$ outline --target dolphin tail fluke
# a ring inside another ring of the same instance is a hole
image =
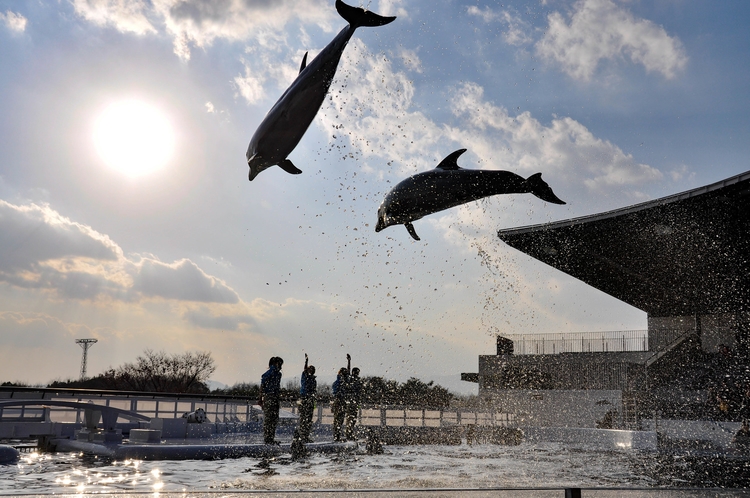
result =
[[[411,237],[415,240],[419,241],[420,239],[416,232],[412,223],[411,222],[407,222],[403,224],[406,228]]]
[[[336,0],[336,8],[339,14],[354,28],[362,26],[375,27],[385,25],[396,19],[395,16],[388,17],[379,15],[373,12],[361,8],[349,6],[341,0]]]
[[[529,192],[541,199],[547,202],[563,205],[566,203],[557,197],[549,186],[541,177],[541,173],[537,173],[526,179],[526,183],[529,189]]]
[[[298,169],[289,159],[286,159],[278,163],[278,166],[288,173],[296,175],[302,173],[302,170]]]

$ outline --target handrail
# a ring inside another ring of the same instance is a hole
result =
[[[101,411],[103,416],[105,411],[127,419],[133,420],[150,421],[152,418],[129,410],[119,409],[119,408],[89,403],[74,402],[51,400],[18,399],[20,400],[0,401],[0,412],[4,407],[27,406],[33,406],[48,407],[53,406],[73,408],[87,410]]]
[[[557,354],[571,352],[577,353],[594,352],[644,352],[649,350],[649,334],[647,330],[626,330],[620,331],[568,332],[557,332],[530,334],[503,334],[499,336],[513,341],[515,355],[532,355]]]
[[[254,398],[235,396],[184,395],[180,393],[148,393],[77,389],[33,388],[18,389],[6,386],[0,393],[0,401],[24,401],[28,406],[32,402],[39,404],[47,404],[51,401],[89,403],[99,406],[111,407],[137,413],[141,413],[150,418],[178,418],[199,408],[203,408],[212,421],[221,422],[248,420],[252,419],[258,411]],[[61,413],[65,411],[65,405],[57,405],[61,410],[54,410]],[[0,418],[0,422],[7,420],[7,416]],[[82,407],[67,406],[76,410]],[[2,396],[9,393],[11,398]],[[75,417],[79,420],[80,411]]]
[[[218,397],[201,397],[186,401],[192,406],[180,409],[176,404],[183,395],[173,393],[169,396],[151,393],[120,393],[116,391],[97,392],[93,390],[73,389],[60,390],[54,389],[45,389],[47,395],[51,396],[63,394],[79,397],[79,401],[70,401],[45,398],[37,399],[32,398],[0,400],[0,415],[4,407],[31,406],[70,408],[81,410],[100,410],[112,414],[136,414],[132,419],[149,420],[154,417],[161,418],[179,418],[183,411],[193,411],[201,405],[207,412],[210,420],[218,422],[239,416],[241,421],[250,421],[252,416],[260,413],[259,409],[251,406],[250,398],[243,399]],[[514,425],[515,418],[514,414],[482,407],[429,407],[408,405],[362,404],[358,419],[362,422],[366,419],[371,422],[363,425],[390,425],[398,420],[424,426],[439,422],[439,425],[460,425],[477,423],[481,425]],[[329,424],[332,417],[330,403],[319,402],[316,419],[316,423]],[[131,400],[130,410],[109,406],[110,402],[118,400]],[[282,402],[282,407],[296,413],[297,403],[289,402]],[[157,406],[141,407],[143,401],[149,403],[156,402]],[[171,404],[166,410],[159,405],[166,400]],[[229,405],[239,407],[246,406],[248,410],[237,411]],[[41,389],[29,388],[25,392],[39,392]],[[107,400],[107,405],[99,405],[97,400]],[[210,409],[205,403],[218,405]],[[94,403],[82,401],[93,398]]]
[[[76,394],[88,396],[98,396],[102,397],[111,396],[115,396],[127,398],[133,397],[144,398],[184,398],[204,400],[215,402],[222,400],[226,400],[247,401],[251,404],[257,404],[257,398],[239,395],[196,393],[143,392],[139,391],[128,391],[74,388],[25,387],[9,386],[0,386],[0,392],[18,392],[22,393],[37,392],[48,394]]]
[[[416,427],[441,426],[439,427],[468,425],[516,427],[516,414],[500,410],[484,409],[480,407],[452,407],[434,408],[403,405],[374,405],[364,404],[359,407],[357,419],[360,426],[409,426]],[[317,409],[314,418],[316,424],[331,425],[333,416],[330,404],[321,403],[317,405]],[[297,412],[295,405],[282,403],[282,407],[290,409],[293,414]]]
[[[131,420],[150,422],[151,417],[127,410],[90,403],[37,399],[20,399],[8,401],[0,401],[0,414],[7,407],[14,407],[39,406],[43,408],[56,407],[72,408],[82,410],[87,414],[86,417],[91,420],[96,425],[97,424],[99,415],[92,416],[96,411],[100,413],[103,425],[106,431],[114,431],[119,417]]]

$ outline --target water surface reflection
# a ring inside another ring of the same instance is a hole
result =
[[[266,459],[246,458],[211,461],[115,461],[78,454],[48,454],[26,453],[16,465],[0,467],[0,493],[91,493],[114,492],[152,493],[156,492],[269,490],[475,488],[531,488],[546,487],[617,488],[628,487],[637,488],[693,486],[704,487],[750,487],[750,468],[746,459],[720,460],[710,456],[660,455],[627,451],[590,451],[583,448],[570,448],[558,443],[524,444],[511,447],[490,445],[464,446],[389,446],[381,456],[353,453],[337,455],[315,455],[302,461],[293,461],[287,456]],[[722,469],[731,471],[730,481],[724,482],[714,474]],[[721,469],[710,470],[705,464],[721,461]]]
[[[0,468],[0,491],[7,494],[13,491],[56,493],[122,491],[139,492],[201,490],[247,490],[373,488],[420,488],[533,487],[542,484],[552,486],[604,486],[619,485],[650,486],[656,483],[652,479],[632,472],[630,462],[632,455],[627,452],[598,452],[566,449],[555,443],[513,446],[430,446],[388,447],[383,455],[348,454],[336,455],[318,455],[296,462],[285,456],[269,459],[246,458],[214,461],[115,461],[76,454],[24,454],[19,464]]]

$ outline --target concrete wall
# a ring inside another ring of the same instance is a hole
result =
[[[649,315],[647,318],[648,322],[649,351],[658,351],[670,344],[680,335],[696,331],[696,320],[694,316],[657,317]]]
[[[737,325],[736,320],[734,315],[726,314],[721,315],[701,316],[701,345],[703,350],[707,352],[714,353],[719,352],[719,345],[723,344],[735,350],[737,346],[736,335]]]
[[[486,393],[494,402],[498,410],[516,415],[516,421],[519,426],[554,427],[574,427],[597,428],[597,422],[603,420],[608,411],[613,410],[617,412],[616,422],[623,413],[622,404],[622,392],[618,390],[609,391],[597,390],[498,390]]]
[[[187,435],[187,419],[183,418],[168,419],[164,418],[151,418],[149,429],[161,431],[161,437],[169,439],[176,438],[185,438]]]
[[[601,450],[622,450],[627,449],[650,450],[656,450],[658,444],[657,433],[653,431],[612,430],[583,428],[534,427],[522,427],[526,442],[534,442],[547,441],[564,443],[569,447],[573,446],[580,447],[590,450],[594,448]]]
[[[678,420],[662,419],[656,420],[650,419],[643,420],[643,428],[648,431],[655,431],[669,440],[673,442],[683,441],[702,442],[707,442],[715,447],[728,448],[733,446],[732,439],[739,429],[741,424],[738,422],[725,422],[701,420]]]
[[[61,436],[62,424],[51,422],[2,422],[0,425],[0,438],[23,438],[23,439],[35,436],[48,435]]]
[[[717,353],[719,344],[723,344],[734,350],[737,348],[737,331],[746,321],[744,317],[733,314],[710,315],[688,316],[658,317],[648,316],[649,342],[649,351],[655,351],[673,340],[675,331],[681,331],[685,333],[694,332],[699,329],[701,340],[701,349],[706,352]]]

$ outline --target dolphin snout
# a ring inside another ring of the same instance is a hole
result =
[[[378,217],[375,229],[376,233],[382,230],[388,226],[386,218],[387,217],[384,206],[381,206],[378,211]]]
[[[262,158],[259,155],[255,154],[248,158],[247,162],[249,169],[249,173],[248,178],[251,182],[260,172],[264,170],[267,166],[263,164]]]
[[[375,231],[378,232],[382,230],[387,226],[382,218],[379,217],[376,224]]]

